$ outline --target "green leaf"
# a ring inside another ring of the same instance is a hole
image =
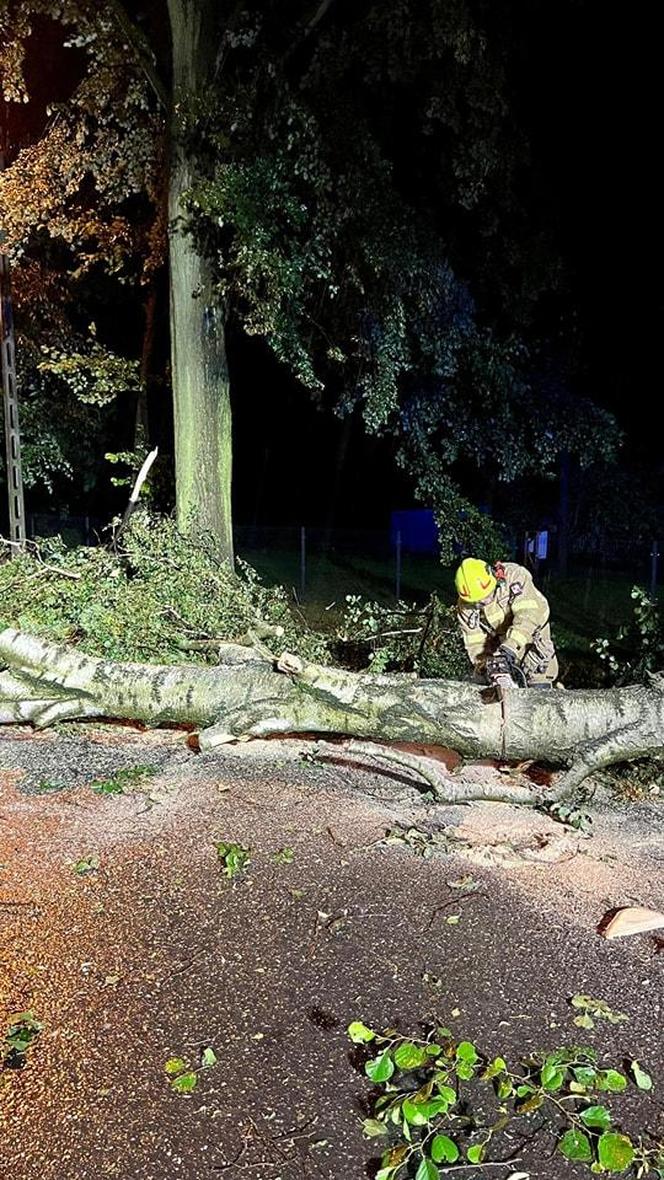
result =
[[[439,1044],[431,1043],[426,1046],[426,1052],[427,1056],[434,1057],[438,1056],[442,1052],[442,1048]]]
[[[591,1087],[595,1082],[597,1075],[597,1071],[591,1067],[576,1067],[572,1069],[573,1076],[579,1084],[585,1087]]]
[[[597,1147],[599,1163],[606,1169],[613,1172],[621,1172],[627,1169],[632,1163],[634,1159],[634,1149],[630,1139],[625,1135],[612,1132],[607,1132],[600,1137]]]
[[[483,1161],[485,1153],[485,1144],[477,1144],[468,1148],[466,1153],[468,1161],[473,1164],[478,1164]]]
[[[184,1072],[187,1070],[187,1066],[184,1060],[180,1058],[174,1057],[167,1060],[164,1067],[166,1072],[170,1077]]]
[[[587,1013],[575,1017],[573,1022],[575,1026],[590,1030],[595,1028],[595,1023],[591,1016]]]
[[[427,1060],[427,1053],[425,1048],[416,1045],[410,1042],[404,1042],[398,1046],[394,1052],[394,1061],[398,1068],[402,1070],[412,1070],[421,1067]]]
[[[630,1071],[637,1086],[642,1090],[649,1091],[652,1089],[652,1079],[648,1073],[641,1067],[638,1061],[635,1060],[630,1063]]]
[[[93,792],[100,794],[108,794],[112,795],[119,794],[124,794],[124,788],[121,782],[116,779],[111,779],[107,780],[96,780],[90,785]]]
[[[367,1043],[374,1039],[376,1035],[374,1032],[361,1022],[353,1022],[347,1027],[347,1032],[352,1042],[356,1044],[360,1044]]]
[[[496,1057],[486,1068],[481,1075],[482,1080],[491,1080],[500,1074],[505,1072],[507,1068],[505,1060],[501,1057]]]
[[[499,1100],[503,1101],[512,1096],[513,1092],[513,1084],[510,1078],[506,1077],[498,1079],[496,1086],[496,1093]]]
[[[179,1093],[190,1093],[196,1088],[198,1079],[195,1072],[189,1071],[172,1079],[171,1084],[172,1088]]]
[[[392,1167],[386,1167],[380,1169],[376,1174],[375,1180],[392,1180],[395,1174],[396,1169]]]
[[[541,1083],[544,1089],[550,1092],[554,1092],[562,1087],[565,1077],[566,1071],[557,1068],[553,1065],[545,1065],[541,1072]]]
[[[218,1060],[217,1056],[212,1048],[208,1046],[203,1049],[201,1055],[201,1066],[204,1068],[210,1068],[217,1064]]]
[[[362,1126],[363,1134],[370,1139],[386,1136],[388,1133],[388,1128],[380,1121],[376,1119],[368,1118],[363,1121]]]
[[[83,875],[97,871],[100,867],[100,858],[98,854],[94,853],[82,858],[73,864],[74,871],[79,875]]]
[[[456,1054],[457,1061],[463,1061],[464,1063],[473,1064],[478,1061],[478,1054],[474,1045],[470,1042],[466,1041],[461,1041],[457,1047]]]
[[[43,1024],[35,1018],[34,1010],[26,1010],[12,1015],[5,1039],[5,1043],[9,1049],[13,1049],[16,1053],[23,1054],[32,1042],[43,1029]]]
[[[571,998],[570,1003],[575,1008],[580,1009],[594,1017],[606,1019],[611,1023],[617,1024],[630,1020],[626,1014],[613,1011],[605,1001],[585,994],[577,994]],[[577,1026],[589,1028],[595,1026],[583,1022],[580,1016],[574,1022]]]
[[[415,1180],[440,1180],[440,1174],[438,1168],[431,1160],[424,1157],[421,1162],[416,1174]]]
[[[627,1086],[627,1080],[624,1074],[612,1069],[601,1072],[597,1080],[604,1083],[604,1085],[600,1084],[599,1088],[604,1088],[605,1085],[609,1091],[618,1093],[624,1091]]]
[[[423,1126],[429,1122],[429,1117],[426,1112],[426,1104],[418,1104],[409,1099],[405,1099],[402,1108],[404,1117],[407,1123],[416,1126]]]
[[[437,1088],[440,1096],[445,1102],[449,1106],[453,1105],[457,1099],[457,1094],[454,1088],[446,1084],[437,1083]]]
[[[570,1161],[590,1162],[594,1158],[590,1141],[584,1133],[575,1129],[571,1129],[566,1132],[558,1143],[558,1147],[561,1153]]]
[[[431,1157],[437,1163],[443,1162],[452,1163],[456,1162],[460,1156],[460,1151],[457,1145],[452,1139],[445,1135],[437,1134],[433,1139],[431,1143]]]
[[[576,994],[571,998],[570,1002],[573,1007],[579,1009],[585,1009],[588,1007],[590,1000],[590,996],[583,994]]]
[[[369,1061],[365,1065],[365,1073],[373,1082],[378,1083],[386,1081],[394,1074],[394,1063],[388,1049],[377,1057]]]
[[[580,1118],[586,1126],[604,1131],[608,1130],[611,1123],[611,1113],[607,1108],[601,1105],[594,1105],[587,1108],[580,1114]]]
[[[250,864],[250,848],[239,843],[219,841],[215,845],[218,856],[224,867],[223,872],[229,879],[233,879],[241,874],[245,867]]]
[[[425,1115],[428,1121],[429,1121],[437,1115],[441,1113],[446,1113],[450,1105],[449,1099],[441,1095],[427,1101],[416,1104],[421,1113]],[[456,1094],[454,1094],[454,1100],[456,1100]]]
[[[456,1068],[456,1072],[459,1079],[465,1081],[470,1081],[474,1076],[475,1068],[472,1064],[464,1062],[459,1062]]]

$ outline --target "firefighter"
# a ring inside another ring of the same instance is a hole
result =
[[[466,558],[456,571],[455,582],[458,596],[457,613],[465,648],[473,667],[474,679],[488,684],[511,683],[524,687],[552,687],[558,677],[558,663],[549,625],[549,606],[546,598],[535,586],[530,572],[519,564],[508,562],[490,565],[480,559]]]

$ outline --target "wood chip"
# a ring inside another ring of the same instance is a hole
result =
[[[654,910],[641,907],[625,907],[617,912],[601,931],[605,938],[610,939],[648,932],[664,927],[664,913]]]

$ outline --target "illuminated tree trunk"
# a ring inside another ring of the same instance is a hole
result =
[[[171,161],[169,194],[171,351],[174,412],[177,522],[183,533],[205,530],[215,536],[221,556],[232,564],[233,558],[231,491],[232,461],[231,414],[225,340],[225,317],[215,293],[210,265],[186,231],[181,200],[197,179],[197,160],[182,129],[182,113],[193,99],[205,100],[218,45],[217,0],[168,0],[172,36],[174,97],[171,128]]]

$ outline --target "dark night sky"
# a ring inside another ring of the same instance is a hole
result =
[[[658,280],[662,261],[662,186],[658,156],[660,96],[653,54],[658,41],[654,9],[649,17],[646,7],[628,12],[620,6],[601,6],[569,0],[561,4],[527,3],[522,6],[531,50],[522,60],[521,108],[550,217],[559,228],[559,246],[569,269],[583,334],[588,390],[601,403],[614,410],[636,438],[643,420],[644,405],[655,396],[660,383],[658,363],[662,324],[662,297]]]

